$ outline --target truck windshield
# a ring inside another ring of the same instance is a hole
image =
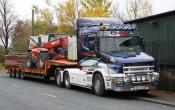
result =
[[[119,51],[136,51],[140,50],[140,40],[141,40],[139,36],[138,37],[136,36],[100,36],[99,39],[99,47],[100,51],[104,52]]]

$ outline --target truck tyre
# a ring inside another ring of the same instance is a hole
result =
[[[21,79],[21,72],[16,72],[16,78]]]
[[[40,52],[39,57],[38,55],[37,67],[40,68],[44,68],[44,62],[49,59],[49,55],[48,52]]]
[[[65,72],[64,75],[64,84],[65,88],[70,89],[71,87],[70,81],[70,77],[68,72]]]
[[[105,87],[103,78],[100,74],[96,74],[93,79],[93,90],[95,94],[95,95],[100,96],[104,96],[105,94]]]
[[[56,72],[56,77],[55,78],[56,84],[58,87],[62,87],[63,85],[61,81],[61,74],[59,70]]]

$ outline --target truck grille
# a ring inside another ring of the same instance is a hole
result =
[[[149,65],[151,64],[133,64],[131,65],[124,65],[123,68],[123,72],[125,73],[129,73],[127,74],[132,73],[134,74],[135,73],[141,73],[142,74],[147,73],[154,72],[154,65],[153,64]]]
[[[123,65],[123,73],[127,75],[128,75],[128,76],[132,82],[150,82],[152,79],[152,75],[147,73],[151,73],[154,72],[154,64],[133,64],[131,65]]]

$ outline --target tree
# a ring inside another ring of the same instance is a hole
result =
[[[1,20],[0,25],[0,38],[2,42],[5,49],[5,54],[8,54],[9,46],[9,41],[12,36],[13,32],[16,19],[16,17],[13,10],[11,5],[8,0],[0,0],[0,22]]]
[[[29,42],[27,41],[29,41],[29,37],[31,34],[32,29],[31,28],[31,21],[17,21],[17,23],[14,30],[14,37],[12,41],[12,48],[13,46],[12,50],[15,52],[26,52],[28,50],[28,46]]]
[[[68,1],[59,4],[57,8],[58,12],[57,16],[58,20],[58,32],[63,33],[67,33],[73,35],[75,34],[76,18],[76,13],[75,0],[66,0]],[[82,9],[85,11],[81,11],[80,16],[81,17],[106,17],[111,16],[111,11],[109,10],[111,5],[112,1],[107,0],[81,0],[81,3]]]
[[[52,33],[56,31],[56,27],[53,22],[53,13],[47,8],[43,9],[41,11],[41,8],[38,12],[38,16],[34,24],[34,29],[35,35],[43,34],[47,34]]]
[[[4,63],[4,57],[5,51],[3,50],[5,50],[4,47],[5,46],[0,45],[0,64],[3,63]]]
[[[110,0],[81,0],[81,4],[84,11],[81,11],[80,16],[85,17],[107,17],[111,16],[110,5],[111,7],[112,1]]]
[[[150,0],[131,0],[131,1],[127,3],[127,9],[128,19],[131,20],[141,18],[149,15],[152,14],[152,5]]]
[[[122,11],[121,12],[118,0],[114,0],[116,1],[113,1],[112,6],[112,11],[113,17],[118,18],[123,21],[125,21],[124,14],[125,13],[121,13]]]
[[[58,20],[58,29],[57,31],[61,33],[65,33],[73,35],[75,34],[75,23],[76,19],[75,10],[75,4],[74,0],[67,0],[66,2],[59,4],[57,8],[58,12],[57,16]]]

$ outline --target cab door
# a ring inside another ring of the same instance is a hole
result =
[[[92,84],[91,85],[92,81],[92,77],[94,69],[97,67],[99,61],[96,59],[88,59],[84,61],[79,65],[82,66],[82,71],[80,75],[79,73],[79,80],[81,85],[86,86],[91,86]]]

